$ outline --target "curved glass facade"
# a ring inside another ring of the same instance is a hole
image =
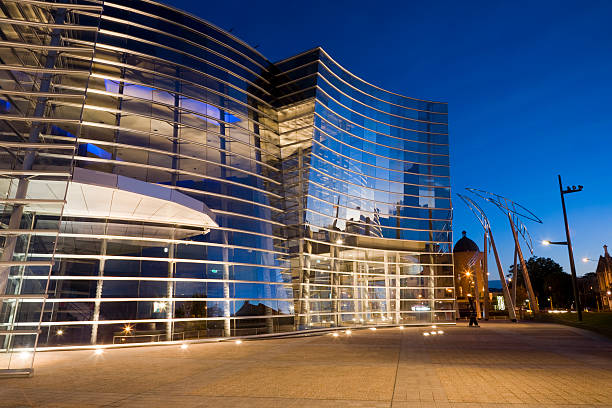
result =
[[[288,107],[280,107],[279,126],[285,171],[288,234],[296,303],[296,326],[301,329],[366,324],[408,324],[452,321],[454,296],[452,262],[448,247],[452,241],[447,122],[447,104],[403,97],[383,90],[359,79],[341,67],[320,48],[276,64],[282,71],[277,77],[282,95],[286,95]]]
[[[103,3],[83,0],[62,6],[52,2],[8,1],[0,19],[0,56],[5,68],[0,70],[2,229],[0,338],[6,351],[38,345],[55,346],[143,342],[266,334],[320,327],[453,321],[450,190],[446,104],[408,98],[380,89],[353,76],[319,48],[275,64],[235,37],[196,17],[155,2],[119,0]]]

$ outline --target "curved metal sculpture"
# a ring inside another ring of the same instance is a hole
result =
[[[495,204],[500,209],[509,211],[520,217],[522,217],[538,223],[543,223],[541,219],[525,207],[504,196],[478,189],[472,188],[467,188],[465,189],[489,202]]]
[[[462,199],[478,220],[482,226],[485,232],[485,243],[488,234],[494,253],[502,287],[505,301],[508,306],[509,316],[512,321],[516,323],[516,314],[514,304],[511,297],[505,277],[498,252],[495,243],[488,218],[482,209],[470,198],[457,193],[458,196]],[[485,244],[484,250],[486,255],[487,248]]]
[[[530,306],[535,316],[539,310],[538,302],[532,287],[526,265],[518,237],[519,233],[523,237],[531,253],[533,254],[533,244],[530,236],[520,218],[524,218],[542,224],[542,220],[529,210],[523,206],[506,197],[497,194],[474,188],[465,188],[470,192],[494,205],[507,215],[513,235],[515,243],[515,247],[521,264],[525,284],[528,294]]]
[[[533,241],[525,225],[521,220],[521,217],[541,224],[543,221],[532,212],[520,204],[513,201],[506,197],[493,193],[482,190],[471,188],[465,188],[469,191],[483,199],[497,206],[504,213],[510,212],[514,224],[518,232],[523,238],[531,254],[534,255],[534,248]]]

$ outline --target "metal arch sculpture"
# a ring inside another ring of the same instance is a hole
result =
[[[533,244],[526,228],[520,219],[523,218],[542,224],[542,220],[533,213],[523,206],[506,197],[497,194],[474,188],[465,188],[470,192],[494,205],[507,215],[515,243],[515,247],[520,261],[525,284],[528,294],[530,306],[535,316],[539,311],[539,307],[537,299],[533,290],[518,237],[519,232],[523,237],[533,255]]]
[[[456,193],[464,202],[476,217],[482,226],[485,231],[490,230],[490,223],[487,216],[481,208],[470,198],[461,194]]]
[[[457,194],[476,217],[484,229],[485,237],[485,243],[487,234],[488,235],[495,257],[497,267],[502,285],[503,292],[506,304],[508,305],[509,316],[512,321],[516,323],[516,312],[505,277],[498,252],[495,243],[488,218],[482,209],[470,198],[457,193]],[[484,250],[486,255],[487,248],[485,244]]]
[[[499,208],[510,212],[520,217],[525,218],[538,223],[543,223],[541,219],[525,207],[504,196],[478,189],[472,188],[467,188],[465,189],[489,202],[495,204]]]
[[[521,220],[521,217],[541,224],[543,221],[532,212],[522,205],[513,201],[506,197],[493,193],[478,189],[470,188],[465,189],[498,207],[502,212],[511,214],[512,220],[518,232],[522,237],[532,255],[534,254],[534,248],[533,241],[525,225]]]
[[[534,256],[534,248],[533,241],[525,225],[517,218],[515,220],[513,216],[513,221],[515,224],[517,228],[518,233],[522,236],[532,256],[533,254]]]

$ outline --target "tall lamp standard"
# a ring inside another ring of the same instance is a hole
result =
[[[568,222],[564,196],[566,194],[582,191],[583,187],[582,185],[569,187],[568,185],[565,190],[563,189],[561,175],[558,175],[559,186],[562,205],[566,234],[566,243],[568,250],[572,279],[572,285],[576,309],[578,317],[578,321],[582,321],[582,310],[578,296],[577,279],[572,246]]]

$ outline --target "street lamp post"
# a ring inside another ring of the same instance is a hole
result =
[[[566,190],[563,189],[561,176],[558,175],[559,186],[563,211],[566,234],[566,243],[568,250],[572,279],[572,285],[576,309],[578,317],[578,321],[582,321],[582,310],[578,295],[577,280],[574,260],[573,251],[567,217],[564,195],[576,192],[582,191],[583,187],[582,185],[569,187],[569,185]]]

